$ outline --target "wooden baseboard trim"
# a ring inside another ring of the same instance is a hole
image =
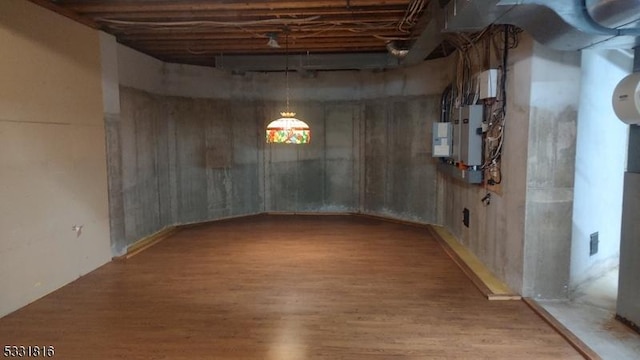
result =
[[[263,214],[271,216],[293,216],[291,215],[300,216],[347,216],[351,214],[352,213],[346,212],[285,212],[273,211],[271,212],[267,212],[263,213]]]
[[[347,213],[350,215],[359,217],[373,219],[393,223],[423,228],[426,229],[430,228],[430,225],[428,224],[416,222],[395,218],[372,214],[360,213]]]
[[[539,304],[534,300],[530,298],[523,298],[522,300],[539,316],[547,323],[558,333],[577,351],[587,360],[600,360],[601,357],[561,323]]]
[[[247,218],[266,216],[266,213],[262,213],[257,213],[244,215],[230,216],[217,219],[208,220],[200,222],[195,222],[176,225],[176,229],[186,229],[219,222],[229,221]]]
[[[485,294],[488,300],[495,301],[506,301],[521,300],[523,296],[516,294],[496,294],[488,293],[490,294]]]
[[[178,228],[175,226],[171,226],[163,229],[153,234],[143,238],[128,246],[125,254],[120,256],[114,257],[114,260],[124,260],[129,259],[163,240],[177,232]]]
[[[472,253],[457,242],[444,228],[434,225],[428,227],[431,234],[438,242],[451,259],[455,262],[481,293],[489,300],[501,301],[512,300],[521,300],[521,296],[513,292],[508,286],[489,271]]]

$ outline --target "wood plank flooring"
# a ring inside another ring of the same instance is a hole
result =
[[[492,359],[581,359],[580,355],[521,301],[495,302],[487,301],[424,229],[357,217],[321,216],[259,216],[185,228],[169,238],[128,260],[110,263],[51,294],[0,320],[0,345],[55,345],[56,358],[63,359]]]

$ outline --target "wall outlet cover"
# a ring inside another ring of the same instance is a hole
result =
[[[468,208],[464,208],[463,213],[463,223],[467,228],[469,227],[470,213],[469,209]]]
[[[590,256],[596,255],[598,251],[599,237],[599,233],[597,232],[590,234]]]

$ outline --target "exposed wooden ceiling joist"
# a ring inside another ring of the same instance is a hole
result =
[[[261,9],[277,10],[282,9],[296,9],[303,13],[308,9],[321,8],[328,8],[340,6],[346,9],[374,6],[395,5],[406,8],[409,1],[405,0],[354,0],[346,1],[342,0],[306,1],[281,1],[277,0],[265,1],[208,1],[198,0],[164,1],[106,0],[101,1],[73,0],[60,0],[55,3],[74,12],[83,14],[115,12],[119,13],[132,12],[147,12],[151,10],[156,11],[188,11],[197,12],[209,10],[217,11],[232,10],[244,11],[248,10]]]
[[[85,24],[114,35],[119,42],[165,61],[204,64],[212,67],[212,56],[230,55],[257,56],[283,54],[285,50],[292,54],[367,54],[376,52],[387,56],[387,42],[395,41],[402,46],[408,46],[420,35],[421,29],[417,28],[419,18],[427,16],[425,9],[437,0],[314,0],[310,1],[266,0],[248,1],[231,0],[219,1],[197,0],[172,1],[160,0],[29,0]],[[425,54],[414,52],[412,56],[419,58]],[[353,66],[353,58],[349,58],[349,66]],[[271,37],[274,41],[267,45]],[[380,66],[388,66],[386,61]],[[372,58],[368,58],[368,67]]]

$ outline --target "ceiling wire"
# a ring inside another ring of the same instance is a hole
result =
[[[106,23],[127,33],[127,26],[136,26],[147,27],[155,30],[165,28],[184,28],[185,30],[200,26],[233,27],[250,34],[257,38],[265,38],[269,36],[251,30],[247,27],[254,25],[298,25],[301,31],[314,31],[310,34],[291,36],[292,39],[299,39],[310,38],[331,30],[341,25],[347,25],[346,31],[357,33],[362,33],[373,30],[395,29],[408,34],[418,21],[426,5],[426,0],[411,0],[402,18],[398,21],[389,22],[375,21],[328,21],[317,24],[309,24],[322,18],[319,15],[296,19],[283,19],[279,18],[247,21],[215,21],[209,20],[187,21],[167,21],[163,22],[151,21],[134,21],[105,18],[99,18],[95,21]],[[375,38],[386,42],[395,40],[410,41],[412,37],[394,36],[387,36],[375,34],[369,34]],[[350,4],[347,0],[347,9]]]
[[[96,19],[97,22],[102,22],[121,25],[136,25],[156,27],[157,26],[162,27],[185,26],[189,27],[194,26],[212,25],[217,26],[231,26],[238,27],[236,26],[257,25],[274,24],[279,25],[296,24],[308,22],[320,19],[322,16],[312,16],[310,17],[295,19],[269,19],[245,21],[229,21],[231,22],[206,20],[192,21],[159,22],[147,21],[132,21],[101,18]]]

